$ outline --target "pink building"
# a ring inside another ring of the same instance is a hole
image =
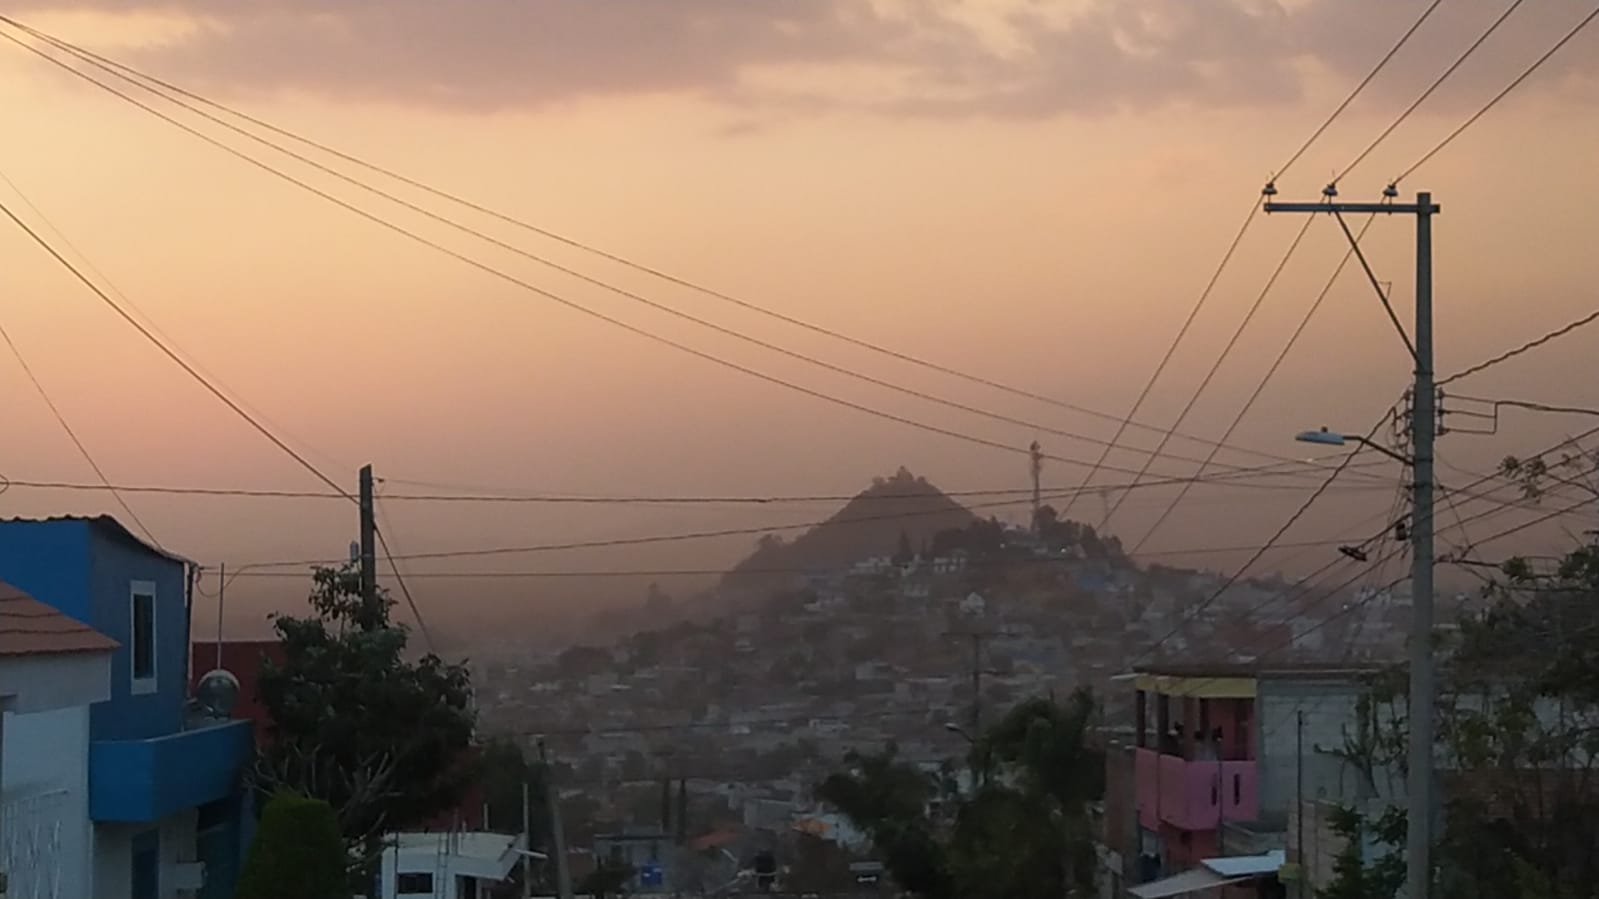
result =
[[[1232,673],[1205,673],[1196,669],[1153,669],[1136,674],[1134,762],[1135,808],[1142,836],[1141,855],[1160,857],[1160,870],[1173,871],[1196,866],[1200,860],[1224,854],[1219,838],[1227,822],[1253,822],[1259,811],[1255,737],[1256,717],[1256,678]]]

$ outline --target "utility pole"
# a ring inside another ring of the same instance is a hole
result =
[[[551,831],[555,854],[558,894],[559,899],[573,899],[572,886],[564,836],[564,829],[559,804],[559,792],[554,781],[554,772],[549,760],[545,741],[540,739],[537,746],[545,777],[545,786],[551,819]]]
[[[521,861],[522,899],[530,899],[532,886],[531,879],[532,846],[531,839],[531,794],[529,780],[524,777],[522,788],[522,818],[524,850]],[[488,824],[485,819],[485,830]]]
[[[220,563],[218,570],[219,575],[218,586],[218,619],[217,624],[216,669],[221,670],[223,666],[223,620],[225,604],[225,594],[226,582],[225,563]]]
[[[363,625],[366,629],[373,629],[381,618],[377,594],[376,573],[376,535],[373,467],[369,464],[362,467],[359,474],[360,540],[360,584],[362,597]]]
[[[1413,453],[1410,463],[1413,472],[1412,555],[1412,624],[1409,649],[1408,780],[1407,788],[1406,899],[1429,899],[1431,882],[1435,690],[1433,648],[1434,485],[1433,480],[1434,444],[1436,433],[1436,393],[1433,365],[1431,217],[1441,212],[1428,191],[1418,193],[1414,204],[1392,202],[1399,194],[1392,183],[1384,191],[1384,203],[1338,203],[1336,187],[1328,184],[1319,203],[1275,203],[1276,187],[1269,182],[1263,192],[1265,212],[1331,213],[1338,221],[1385,307],[1389,303],[1352,234],[1343,223],[1342,213],[1405,214],[1416,216],[1416,287],[1413,355],[1414,361],[1414,392],[1410,431]]]
[[[1296,712],[1296,738],[1295,807],[1296,839],[1295,861],[1299,864],[1299,871],[1297,895],[1303,899],[1308,891],[1309,869],[1305,861],[1304,818],[1304,766],[1303,743],[1305,722],[1303,710],[1299,708]]]
[[[1041,499],[1041,479],[1043,464],[1043,459],[1040,442],[1034,440],[1029,447],[1030,459],[1030,469],[1032,489],[1032,525],[1031,529],[1035,536],[1040,536],[1040,526],[1039,517],[1042,504]]]

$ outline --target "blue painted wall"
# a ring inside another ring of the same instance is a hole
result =
[[[253,749],[253,728],[250,721],[238,720],[152,739],[95,742],[91,745],[89,767],[91,819],[104,822],[154,822],[178,811],[232,798],[240,791],[242,769]]]
[[[0,579],[81,622],[95,626],[90,607],[90,552],[89,521],[81,519],[57,519],[53,520],[0,520]]]
[[[90,572],[92,625],[121,644],[112,659],[112,699],[92,707],[91,734],[93,740],[147,739],[181,731],[187,687],[188,639],[187,579],[184,565],[117,535],[105,526],[93,526],[91,531]],[[132,624],[131,587],[138,580],[155,584],[156,627],[155,632],[156,692],[142,695],[132,694]]]
[[[187,578],[184,564],[142,545],[110,521],[80,519],[0,520],[0,579],[92,627],[119,642],[111,663],[111,700],[92,706],[91,737],[95,740],[143,739],[181,731],[187,683],[188,639]],[[131,688],[131,587],[135,581],[148,581],[156,586],[156,692],[135,696]]]

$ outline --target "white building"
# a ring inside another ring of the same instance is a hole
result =
[[[431,832],[391,834],[392,843],[382,857],[379,897],[384,899],[487,899],[494,885],[505,882],[521,860],[525,846],[523,837],[489,832]]]
[[[0,869],[10,882],[5,895],[14,899],[74,899],[91,895],[93,836],[89,807],[90,706],[111,696],[110,659],[116,642],[5,584],[0,583],[0,768]]]

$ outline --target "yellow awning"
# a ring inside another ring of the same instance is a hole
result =
[[[1172,696],[1220,699],[1233,699],[1254,698],[1257,692],[1256,679],[1248,677],[1225,677],[1179,676],[1148,674],[1139,674],[1136,680],[1137,688],[1144,691]]]

